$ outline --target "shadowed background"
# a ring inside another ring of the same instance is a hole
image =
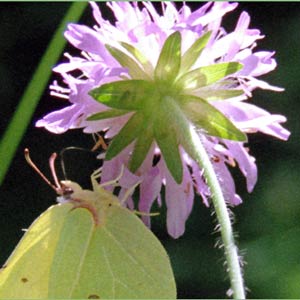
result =
[[[250,136],[250,151],[256,158],[259,177],[253,194],[246,193],[245,180],[235,167],[232,171],[236,180],[237,190],[245,203],[233,209],[235,216],[234,230],[239,234],[238,241],[245,263],[245,276],[250,298],[300,298],[300,210],[299,111],[300,40],[299,35],[300,13],[300,3],[251,3],[241,2],[237,10],[224,17],[224,24],[227,29],[233,29],[241,11],[246,10],[251,16],[251,28],[259,28],[266,37],[260,41],[257,50],[275,50],[278,68],[269,75],[262,77],[271,84],[281,86],[287,90],[282,94],[268,91],[255,91],[251,102],[271,112],[286,115],[289,121],[284,126],[293,133],[287,143],[268,136],[257,134]],[[85,135],[78,129],[62,135],[55,135],[34,126],[36,121],[49,112],[65,106],[64,101],[49,96],[48,88],[42,97],[29,127],[21,143],[0,191],[0,265],[3,264],[23,234],[21,228],[27,228],[39,214],[55,203],[55,193],[29,168],[24,159],[23,153],[24,147],[29,147],[34,161],[49,177],[48,159],[51,154],[69,146],[91,148],[94,143],[90,135]],[[66,3],[8,3],[0,2],[0,129],[2,134],[10,119],[23,92],[31,77],[55,30],[70,4]],[[153,230],[166,247],[171,259],[177,283],[179,298],[224,298],[229,285],[224,266],[223,250],[214,247],[220,235],[214,232],[215,218],[212,214],[212,209],[208,209],[202,204],[201,199],[196,198],[193,211],[187,223],[186,232],[182,238],[174,240],[167,235],[165,227],[164,206],[160,217],[153,218]],[[69,151],[66,155],[66,166],[69,178],[85,186],[89,180],[89,175],[98,165],[93,154],[79,151]],[[91,25],[94,24],[89,6],[80,23]],[[110,11],[101,3],[103,15],[108,19],[112,18]],[[68,45],[66,51],[75,54],[79,54]],[[195,8],[202,4],[194,3],[190,4]],[[59,78],[53,75],[50,82]]]

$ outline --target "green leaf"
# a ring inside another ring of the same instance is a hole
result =
[[[154,91],[153,84],[150,82],[142,80],[121,80],[101,85],[101,86],[90,91],[89,94],[96,100],[108,106],[116,109],[133,110],[138,110],[143,108],[144,103]]]
[[[124,115],[129,113],[131,112],[126,110],[112,109],[108,109],[110,110],[103,111],[92,115],[87,118],[88,121],[93,121],[107,119],[116,117]]]
[[[203,67],[196,69],[184,74],[177,80],[176,84],[183,87],[183,89],[188,90],[194,90],[202,87],[207,86],[216,82],[231,74],[235,73],[241,69],[242,69],[243,65],[239,63],[235,62],[230,62],[228,63],[221,63]]]
[[[154,137],[162,153],[164,159],[169,170],[175,181],[179,184],[182,182],[183,170],[182,162],[179,150],[180,140],[180,134],[177,130],[179,126],[177,122],[178,120],[175,115],[176,111],[174,108],[175,103],[172,103],[173,99],[166,97],[161,103],[159,111],[157,112],[154,124]]]
[[[182,101],[183,102],[182,107],[186,115],[195,125],[204,130],[204,134],[205,133],[212,136],[216,136],[224,139],[247,142],[247,136],[236,127],[229,119],[213,106],[204,100],[198,97],[189,95],[184,95]]]
[[[161,82],[159,81],[168,82],[169,85],[174,81],[179,72],[181,61],[181,36],[179,32],[175,32],[169,36],[165,42],[161,51],[154,73],[155,80]]]
[[[197,91],[197,95],[201,98],[205,99],[207,101],[214,101],[223,100],[239,96],[244,94],[244,92],[243,90],[239,90],[219,89],[202,89]]]
[[[129,164],[129,168],[131,172],[135,173],[141,165],[145,159],[151,146],[154,141],[152,126],[148,125],[141,133],[137,139],[135,143],[134,148]]]
[[[156,130],[155,135],[155,139],[162,153],[164,159],[169,170],[175,181],[179,184],[182,182],[183,170],[181,157],[179,151],[179,144],[176,137],[176,133],[174,130],[160,129],[155,127]],[[169,126],[166,123],[165,126]]]
[[[154,70],[152,65],[148,59],[136,48],[134,47],[130,44],[124,42],[120,42],[121,45],[136,58],[138,62],[142,65],[144,69],[147,74],[153,74]]]
[[[107,50],[108,50],[113,57],[119,62],[121,66],[128,69],[128,72],[130,76],[134,79],[140,79],[149,80],[150,78],[138,64],[137,62],[125,53],[116,48],[109,45],[105,45]]]
[[[121,206],[119,200],[112,194],[93,182],[95,191],[83,190],[75,183],[66,180],[65,185],[75,191],[71,196],[68,203],[52,206],[32,224],[5,265],[1,270],[0,277],[0,299],[7,299],[97,299],[137,299],[176,298],[176,286],[168,255],[159,241],[137,216],[127,209]]]
[[[206,79],[206,81],[205,85],[208,85],[220,80],[225,77],[229,75],[233,74],[239,71],[243,68],[243,64],[236,62],[230,62],[228,63],[220,63],[207,66],[200,68],[201,69],[201,73],[205,75]]]
[[[182,74],[187,72],[193,65],[199,57],[209,40],[211,35],[211,32],[207,32],[194,42],[192,46],[186,51],[182,57],[180,72]]]
[[[134,114],[122,128],[119,133],[115,136],[110,144],[106,153],[105,159],[107,160],[111,160],[113,158],[117,155],[131,143],[137,138],[138,138],[143,131],[146,126],[143,114],[138,112]]]

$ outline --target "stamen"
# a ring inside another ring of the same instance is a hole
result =
[[[50,94],[52,96],[64,99],[69,99],[69,96],[67,95],[61,94],[57,92],[51,91]]]

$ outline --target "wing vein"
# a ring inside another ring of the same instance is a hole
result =
[[[112,290],[113,298],[115,298],[115,289],[116,291],[115,282],[115,277],[110,264],[106,251],[105,247],[103,245],[102,250],[103,254],[110,273],[112,277],[113,284],[112,285]]]
[[[127,289],[134,293],[137,297],[137,293],[124,282],[117,278],[117,277],[114,273],[109,260],[105,247],[102,247],[104,257],[108,267],[110,273],[113,279],[113,287],[112,285],[113,291],[112,295],[115,300],[116,296],[116,282],[117,282],[122,285]]]
[[[80,278],[81,273],[85,258],[86,257],[89,246],[89,244],[90,244],[94,229],[94,226],[91,226],[91,230],[90,230],[89,234],[83,254],[80,259],[78,266],[78,269],[74,279],[72,287],[70,290],[69,298],[70,297],[72,297],[72,295]]]
[[[154,282],[156,282],[155,278],[148,273],[148,272],[139,261],[134,258],[124,247],[123,244],[118,241],[114,236],[107,228],[103,228],[103,229],[123,251],[129,258],[132,262],[136,264],[145,274],[148,278],[149,278]]]

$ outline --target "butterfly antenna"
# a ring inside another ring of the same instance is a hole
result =
[[[50,181],[40,170],[33,162],[30,157],[30,153],[28,148],[25,148],[24,151],[24,155],[27,162],[40,176],[49,186],[57,192],[60,187],[59,183],[57,186],[53,185]],[[54,183],[57,184],[57,182]]]
[[[50,168],[52,175],[52,176],[54,180],[55,184],[59,191],[60,189],[61,191],[61,186],[58,180],[55,168],[55,159],[57,158],[57,154],[55,153],[54,153],[50,156],[49,161]]]
[[[64,154],[66,151],[73,150],[78,150],[91,153],[91,151],[90,149],[82,148],[83,147],[70,146],[65,148],[60,151],[59,155],[61,159],[60,158],[61,167],[65,181],[68,178],[65,166],[64,158]]]

